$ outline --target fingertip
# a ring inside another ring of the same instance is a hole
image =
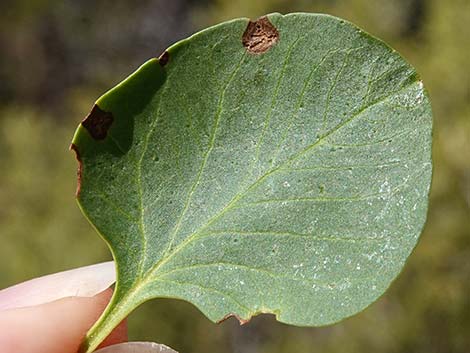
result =
[[[29,307],[2,311],[0,319],[0,346],[2,353],[5,347],[10,347],[9,351],[17,353],[75,353],[88,330],[103,312],[112,295],[113,290],[109,289],[91,298],[75,297],[64,298],[50,303]],[[127,340],[126,327],[125,323],[119,326],[117,331],[112,333],[107,343],[111,344]]]
[[[75,296],[80,297],[92,297],[110,287],[115,281],[115,270],[114,261],[106,262],[74,269],[45,276],[37,278],[0,290],[0,310],[5,310],[43,304],[63,298]]]
[[[151,342],[129,342],[127,343],[119,344],[107,347],[99,350],[94,353],[177,353],[176,351],[164,345]]]

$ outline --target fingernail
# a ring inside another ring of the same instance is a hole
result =
[[[0,310],[3,310],[43,304],[63,298],[76,296],[83,297],[91,297],[105,290],[115,282],[115,271],[114,262],[111,261],[57,273],[33,279],[2,290],[0,290]]]
[[[129,342],[127,343],[123,343],[106,347],[95,351],[95,353],[177,353],[176,351],[164,345],[151,342]]]

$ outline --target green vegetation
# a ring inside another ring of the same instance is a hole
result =
[[[388,42],[415,66],[428,89],[433,102],[434,119],[434,173],[428,222],[420,242],[404,271],[386,295],[364,312],[335,326],[315,329],[290,327],[277,323],[271,316],[259,316],[241,329],[235,319],[215,326],[190,304],[169,300],[157,300],[144,305],[131,317],[131,339],[147,339],[163,342],[183,352],[227,351],[240,352],[355,352],[371,351],[382,352],[466,352],[469,346],[470,314],[469,282],[470,232],[469,220],[470,196],[470,73],[465,68],[470,61],[469,40],[470,4],[466,1],[337,1],[333,2],[277,1],[235,2],[220,0],[208,3],[209,11],[191,6],[184,9],[186,29],[190,13],[198,29],[228,18],[242,16],[254,17],[273,11],[325,11],[352,21]],[[0,215],[1,261],[0,286],[6,286],[38,275],[109,259],[108,251],[81,215],[74,202],[76,165],[67,150],[73,128],[90,109],[89,104],[119,75],[123,75],[145,59],[156,55],[177,38],[167,38],[167,42],[150,47],[146,53],[136,40],[135,46],[123,47],[113,52],[108,41],[92,29],[108,25],[115,38],[124,41],[131,32],[119,33],[119,26],[110,24],[113,15],[105,16],[91,4],[78,8],[90,28],[89,32],[77,32],[69,1],[60,5],[52,1],[18,1],[0,14],[0,41],[2,48],[0,99]],[[137,23],[148,9],[128,12],[130,5],[121,4],[107,11]],[[62,44],[58,53],[74,53],[79,47],[80,55],[60,57],[49,46],[57,42]],[[421,16],[412,16],[414,3],[422,3]],[[107,55],[118,64],[104,63],[99,58]],[[48,31],[52,32],[48,40],[41,36]],[[36,3],[34,10],[26,11],[31,3]]]

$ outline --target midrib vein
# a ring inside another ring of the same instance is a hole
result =
[[[380,98],[364,107],[347,119],[333,128],[322,136],[314,143],[308,146],[292,156],[281,164],[265,173],[265,174],[255,181],[242,192],[235,195],[221,211],[208,220],[206,224],[202,226],[191,234],[170,253],[166,252],[164,256],[149,269],[145,274],[143,282],[139,285],[143,285],[148,281],[152,282],[152,274],[154,273],[174,256],[178,253],[189,243],[193,240],[213,223],[220,218],[231,209],[242,198],[251,190],[258,186],[263,181],[270,176],[280,170],[286,165],[295,160],[322,143],[327,138],[343,127],[346,126],[355,119],[363,114],[363,112],[396,96],[407,90],[417,83],[419,81],[413,81],[413,82],[390,94]],[[186,206],[190,206],[188,202]],[[188,201],[191,200],[189,196]],[[237,69],[233,72],[236,73]]]

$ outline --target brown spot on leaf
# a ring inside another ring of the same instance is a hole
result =
[[[70,150],[74,151],[78,163],[77,176],[77,182],[76,197],[78,197],[80,193],[81,186],[82,172],[82,162],[80,154],[78,149],[76,145],[72,143],[70,146]]]
[[[112,114],[108,112],[102,110],[95,104],[92,109],[89,115],[82,121],[82,125],[90,134],[95,140],[102,140],[106,138],[108,130],[112,124],[114,119]]]
[[[164,53],[162,53],[158,59],[159,60],[159,64],[163,67],[168,63],[169,59],[169,54],[166,50]]]
[[[226,315],[220,320],[216,322],[219,324],[228,319],[231,317],[233,317],[237,319],[241,325],[247,324],[250,320],[251,319],[246,320],[239,317],[237,314],[230,313]]]
[[[242,43],[248,52],[254,54],[260,54],[265,52],[271,48],[279,39],[279,32],[269,20],[266,16],[260,18],[255,21],[249,21],[248,25],[242,37]]]

